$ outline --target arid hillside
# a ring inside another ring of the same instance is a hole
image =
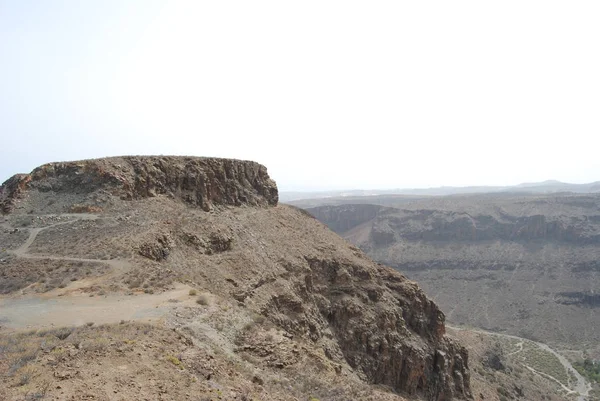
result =
[[[277,203],[277,188],[262,165],[246,161],[177,157],[125,157],[43,165],[30,174],[14,176],[0,188],[1,217],[0,222],[0,400],[67,399],[126,400],[137,399],[164,400],[436,400],[471,399],[468,351],[446,334],[444,315],[416,284],[393,269],[377,264],[302,210]]]
[[[432,197],[394,205],[366,204],[324,205],[307,210],[376,260],[393,267],[417,282],[432,296],[453,323],[473,326],[545,342],[566,349],[574,349],[598,356],[600,340],[600,296],[597,290],[600,286],[600,195],[594,194],[488,194],[464,196]],[[377,197],[363,200],[377,203]]]

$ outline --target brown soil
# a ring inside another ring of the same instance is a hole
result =
[[[306,337],[285,330],[260,313],[260,305],[269,299],[247,297],[246,306],[238,295],[253,288],[273,286],[263,296],[277,292],[282,279],[273,278],[273,268],[300,255],[313,256],[323,251],[335,253],[336,247],[329,232],[312,219],[305,225],[307,217],[297,210],[287,207],[269,209],[227,208],[214,213],[207,213],[164,198],[138,201],[134,209],[91,215],[41,215],[32,221],[12,215],[4,222],[6,230],[12,230],[12,223],[21,222],[19,241],[4,252],[2,270],[6,291],[0,298],[0,374],[3,378],[0,399],[17,400],[49,399],[148,400],[285,400],[328,399],[405,400],[385,387],[368,385],[363,374]],[[308,231],[273,230],[289,225]],[[283,242],[296,244],[294,248],[276,246]],[[156,248],[157,252],[141,252],[144,247]],[[348,249],[349,256],[354,258],[357,251]],[[262,263],[271,267],[259,269]]]

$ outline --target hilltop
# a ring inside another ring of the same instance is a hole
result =
[[[1,221],[0,280],[0,373],[3,377],[0,399],[130,399],[343,400],[350,399],[381,400],[423,399],[430,400],[471,399],[469,359],[466,349],[445,334],[444,315],[416,284],[391,268],[376,263],[299,208],[278,204],[278,190],[264,166],[248,161],[186,157],[122,157],[42,165],[29,174],[15,175],[0,188]]]

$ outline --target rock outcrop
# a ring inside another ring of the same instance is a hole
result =
[[[30,179],[28,175],[24,174],[16,174],[3,183],[0,187],[0,212],[3,214],[9,213],[17,199],[21,197],[27,188],[27,184]]]
[[[265,167],[255,162],[228,159],[166,156],[149,156],[135,157],[131,156],[70,162],[50,163],[37,168],[29,174],[15,175],[4,183],[0,190],[0,208],[3,213],[8,213],[19,199],[26,197],[28,192],[36,191],[41,193],[62,194],[81,198],[99,191],[106,191],[115,196],[128,200],[165,195],[177,198],[208,211],[213,205],[252,206],[272,206],[278,203],[278,192],[275,182],[271,180]]]
[[[162,290],[173,282],[193,283],[193,287],[220,298],[220,305],[210,309],[210,313],[189,308],[186,312],[212,315],[220,321],[211,338],[231,337],[237,339],[237,351],[223,346],[223,353],[254,351],[256,358],[269,357],[258,369],[281,369],[283,375],[308,369],[298,347],[303,347],[318,360],[323,372],[332,372],[341,379],[381,385],[404,397],[441,401],[472,398],[467,350],[445,335],[444,315],[416,284],[391,268],[375,263],[304,211],[291,206],[278,205],[277,187],[260,164],[244,161],[182,157],[121,157],[87,161],[49,164],[36,169],[29,175],[15,176],[2,187],[0,198],[4,212],[11,212],[8,220],[26,216],[45,215],[52,210],[99,214],[96,219],[80,220],[81,216],[65,216],[73,222],[47,227],[30,246],[31,253],[87,262],[128,257],[123,272],[115,271],[110,279],[110,291]],[[240,328],[247,316],[258,316],[275,329],[256,333]],[[346,227],[354,227],[373,218],[379,208],[368,208]],[[196,328],[200,339],[209,332],[206,325],[197,326],[206,316],[188,321],[191,332]],[[290,347],[271,338],[282,335]],[[211,213],[198,212],[195,207]]]
[[[262,308],[261,313],[268,316],[280,326],[293,333],[306,336],[314,342],[322,342],[329,356],[341,355],[350,366],[363,374],[367,382],[386,385],[412,396],[416,395],[425,396],[427,400],[469,399],[471,395],[468,366],[468,353],[462,346],[445,336],[444,315],[416,284],[392,269],[382,265],[339,259],[314,258],[306,258],[306,264],[285,266],[289,273],[298,280],[293,280],[288,290],[277,293]]]

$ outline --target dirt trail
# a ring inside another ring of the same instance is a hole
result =
[[[176,305],[186,303],[194,304],[189,295],[190,287],[178,283],[173,290],[157,294],[121,295],[114,294],[103,296],[92,297],[77,290],[95,280],[107,280],[132,268],[129,261],[116,259],[108,260],[34,254],[28,252],[40,232],[49,228],[82,220],[96,220],[99,216],[84,214],[64,214],[59,217],[74,217],[73,220],[60,222],[43,227],[29,228],[29,238],[17,249],[8,252],[18,258],[100,263],[110,266],[112,270],[104,276],[72,283],[65,288],[52,291],[43,295],[34,294],[14,297],[0,297],[0,328],[20,329],[80,325],[90,322],[100,323],[115,323],[124,320],[154,320],[162,318]],[[14,227],[4,223],[2,224],[10,229]]]
[[[517,350],[507,354],[507,356],[509,356],[514,355],[523,351],[524,347],[524,341],[521,341],[515,345],[519,348]]]
[[[556,356],[565,369],[576,378],[576,383],[574,383],[574,390],[567,387],[555,378],[540,372],[524,364],[531,371],[556,382],[566,391],[570,394],[578,394],[577,401],[585,401],[588,396],[592,388],[590,383],[576,370],[566,358],[552,349],[548,345],[534,341],[521,338],[516,336],[473,329],[468,329],[446,325],[447,327],[457,331],[467,331],[488,335],[512,339],[520,341],[521,349],[524,341],[527,341]],[[514,352],[509,355],[515,354]]]
[[[78,221],[83,220],[89,220],[91,221],[96,220],[100,217],[97,215],[89,214],[64,214],[59,217],[72,217],[76,219],[60,222],[43,227],[33,228],[29,228],[29,236],[27,240],[18,249],[8,252],[14,255],[20,257],[29,257],[27,253],[30,247],[33,243],[41,231],[61,225],[71,224]],[[9,228],[15,228],[6,223],[4,224]],[[52,217],[56,215],[48,215]]]
[[[12,298],[0,299],[0,327],[12,329],[37,328],[82,325],[89,322],[93,322],[97,324],[108,323],[117,323],[123,320],[142,320],[147,321],[160,319],[176,306],[187,304],[193,305],[193,299],[188,294],[190,287],[178,283],[175,289],[158,294],[118,295],[112,295],[91,297],[84,295],[57,297],[59,296],[43,296],[31,295]]]
[[[75,262],[102,263],[110,266],[113,270],[107,275],[103,276],[104,280],[131,268],[131,263],[125,260],[115,259],[93,259],[72,257],[60,256],[55,256],[39,254],[30,254],[29,249],[41,231],[61,225],[71,224],[81,220],[97,220],[100,216],[93,214],[63,214],[61,215],[47,215],[51,217],[72,217],[76,219],[56,223],[47,226],[29,229],[29,237],[17,250],[8,251],[8,253],[20,258],[33,259],[40,259],[64,261]],[[8,228],[13,228],[9,224]]]
[[[573,394],[576,392],[575,391],[565,385],[554,377],[550,375],[535,369],[530,366],[524,364],[525,368],[536,374],[554,382],[558,385],[569,394]],[[578,399],[578,400],[585,401],[585,397],[583,397],[580,393]]]

